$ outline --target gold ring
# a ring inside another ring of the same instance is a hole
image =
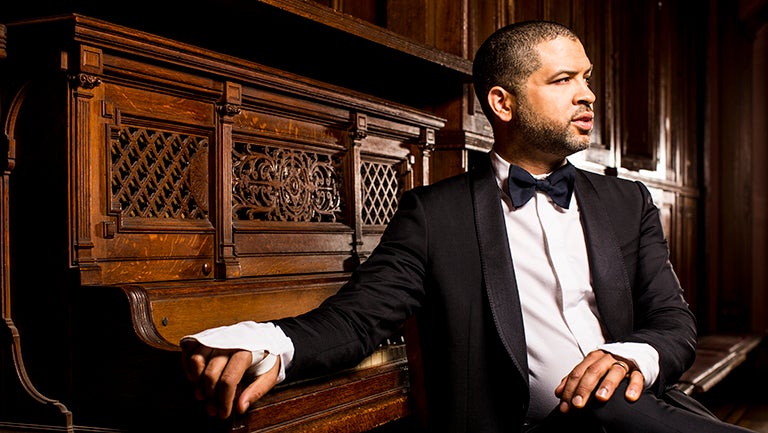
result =
[[[621,361],[617,361],[612,364],[612,366],[617,365],[624,369],[626,372],[628,374],[630,370],[627,364]]]

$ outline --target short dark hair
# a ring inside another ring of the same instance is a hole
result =
[[[517,94],[523,84],[533,72],[540,68],[541,62],[535,47],[542,42],[552,40],[558,37],[564,37],[574,40],[581,41],[575,32],[563,25],[555,22],[540,20],[512,23],[497,30],[482,43],[476,53],[473,65],[473,77],[475,92],[481,104],[483,111],[488,118],[493,118],[487,100],[487,95],[491,88],[498,85],[510,92]]]

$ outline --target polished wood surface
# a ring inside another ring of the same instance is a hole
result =
[[[9,216],[4,232],[10,238],[5,246],[13,261],[4,267],[10,278],[3,295],[11,300],[5,317],[20,334],[11,347],[25,354],[12,360],[23,388],[8,404],[15,409],[9,419],[27,422],[36,405],[51,404],[85,425],[141,432],[149,426],[198,426],[206,412],[194,404],[181,376],[177,342],[186,334],[243,320],[265,321],[308,311],[338,289],[353,268],[369,254],[396,207],[400,192],[428,182],[429,160],[437,131],[445,121],[434,115],[237,58],[82,15],[70,15],[10,24],[7,91],[17,95],[10,105],[7,195]],[[328,431],[364,431],[408,414],[408,374],[402,342],[383,342],[382,348],[355,369],[309,383],[285,384],[257,405],[248,416],[228,421],[216,429],[243,431],[276,431],[296,429],[296,422],[321,426]],[[59,222],[47,233],[45,255],[24,240],[24,235],[53,217]],[[49,425],[74,428],[70,416],[53,417]],[[46,192],[45,213],[33,192]],[[46,391],[31,390],[39,382]]]

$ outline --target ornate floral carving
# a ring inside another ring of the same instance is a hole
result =
[[[223,116],[234,116],[240,114],[241,110],[240,106],[233,104],[220,104],[218,107],[219,113]]]
[[[233,217],[242,220],[313,222],[333,222],[340,218],[342,211],[341,177],[339,170],[341,165],[340,160],[332,155],[286,148],[279,148],[254,144],[236,143],[233,152]]]
[[[75,86],[80,87],[87,89],[91,89],[96,87],[101,84],[101,78],[99,77],[83,73],[77,73],[79,74],[70,75],[70,79]]]

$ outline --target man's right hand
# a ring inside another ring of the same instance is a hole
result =
[[[187,377],[193,383],[195,397],[199,400],[205,402],[208,414],[223,419],[228,418],[232,413],[234,406],[239,414],[245,413],[250,406],[276,385],[280,367],[280,357],[276,355],[276,362],[269,370],[257,376],[238,394],[239,386],[244,379],[249,380],[246,376],[252,364],[252,353],[246,350],[226,349],[216,349],[205,346],[193,340],[186,340],[181,343],[183,368]],[[265,357],[274,355],[265,354]]]

